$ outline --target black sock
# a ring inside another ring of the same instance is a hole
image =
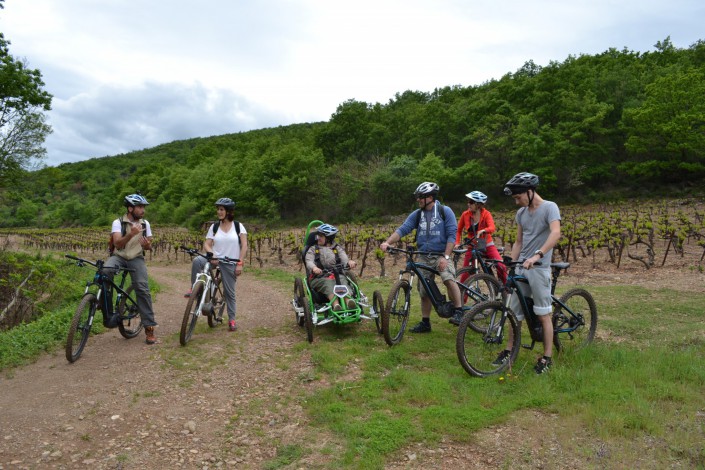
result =
[[[422,323],[427,324],[425,325],[430,325],[430,318],[422,318]]]

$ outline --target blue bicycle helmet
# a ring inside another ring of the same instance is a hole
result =
[[[323,234],[324,236],[329,237],[335,236],[338,232],[338,229],[334,226],[327,224],[323,224],[316,229],[317,233]]]
[[[124,205],[127,207],[133,207],[137,205],[141,205],[145,206],[150,204],[145,197],[138,193],[134,193],[124,197]]]
[[[483,193],[479,191],[473,191],[465,195],[467,198],[473,201],[478,203],[485,204],[487,201],[487,196]]]

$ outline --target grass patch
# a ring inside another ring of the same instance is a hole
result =
[[[566,437],[564,443],[596,465],[637,467],[644,457],[640,444],[644,439],[661,443],[649,456],[667,467],[674,462],[696,467],[705,465],[702,391],[705,387],[705,350],[703,346],[705,315],[698,306],[705,305],[705,294],[684,294],[667,289],[651,290],[631,286],[589,287],[598,304],[598,339],[590,348],[556,357],[555,367],[548,376],[534,376],[532,367],[543,348],[521,351],[510,376],[476,380],[465,373],[458,363],[454,350],[456,329],[434,315],[432,335],[406,334],[401,344],[390,349],[372,328],[352,324],[340,329],[323,327],[316,330],[316,342],[301,348],[310,352],[315,368],[313,379],[327,385],[305,400],[313,425],[333,432],[344,444],[344,451],[335,458],[335,467],[381,468],[406,447],[421,441],[431,446],[443,439],[469,441],[478,430],[509,421],[520,410],[540,410],[589,430],[585,438],[610,443],[612,451],[582,449]],[[418,297],[412,298],[412,321],[420,316]],[[529,333],[524,329],[524,343]]]

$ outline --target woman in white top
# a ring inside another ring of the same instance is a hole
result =
[[[247,253],[247,232],[242,224],[234,220],[234,211],[235,203],[229,198],[220,198],[216,202],[218,222],[212,224],[207,233],[203,248],[208,256],[213,267],[219,265],[221,273],[229,321],[229,331],[236,331],[236,307],[235,284],[237,277],[242,273],[243,263]],[[197,274],[202,271],[208,260],[198,256],[192,261],[192,286],[195,281]],[[236,265],[228,263],[218,263],[217,258],[241,259]]]

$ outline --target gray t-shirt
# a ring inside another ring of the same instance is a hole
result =
[[[544,200],[542,204],[538,206],[533,213],[529,212],[528,207],[523,207],[517,211],[516,220],[517,224],[521,225],[523,237],[522,242],[522,249],[520,253],[520,259],[525,259],[530,257],[543,246],[550,233],[550,223],[557,220],[561,220],[558,206],[553,202]],[[537,269],[549,269],[553,251],[552,249],[544,253],[544,260],[540,266],[536,266]]]

